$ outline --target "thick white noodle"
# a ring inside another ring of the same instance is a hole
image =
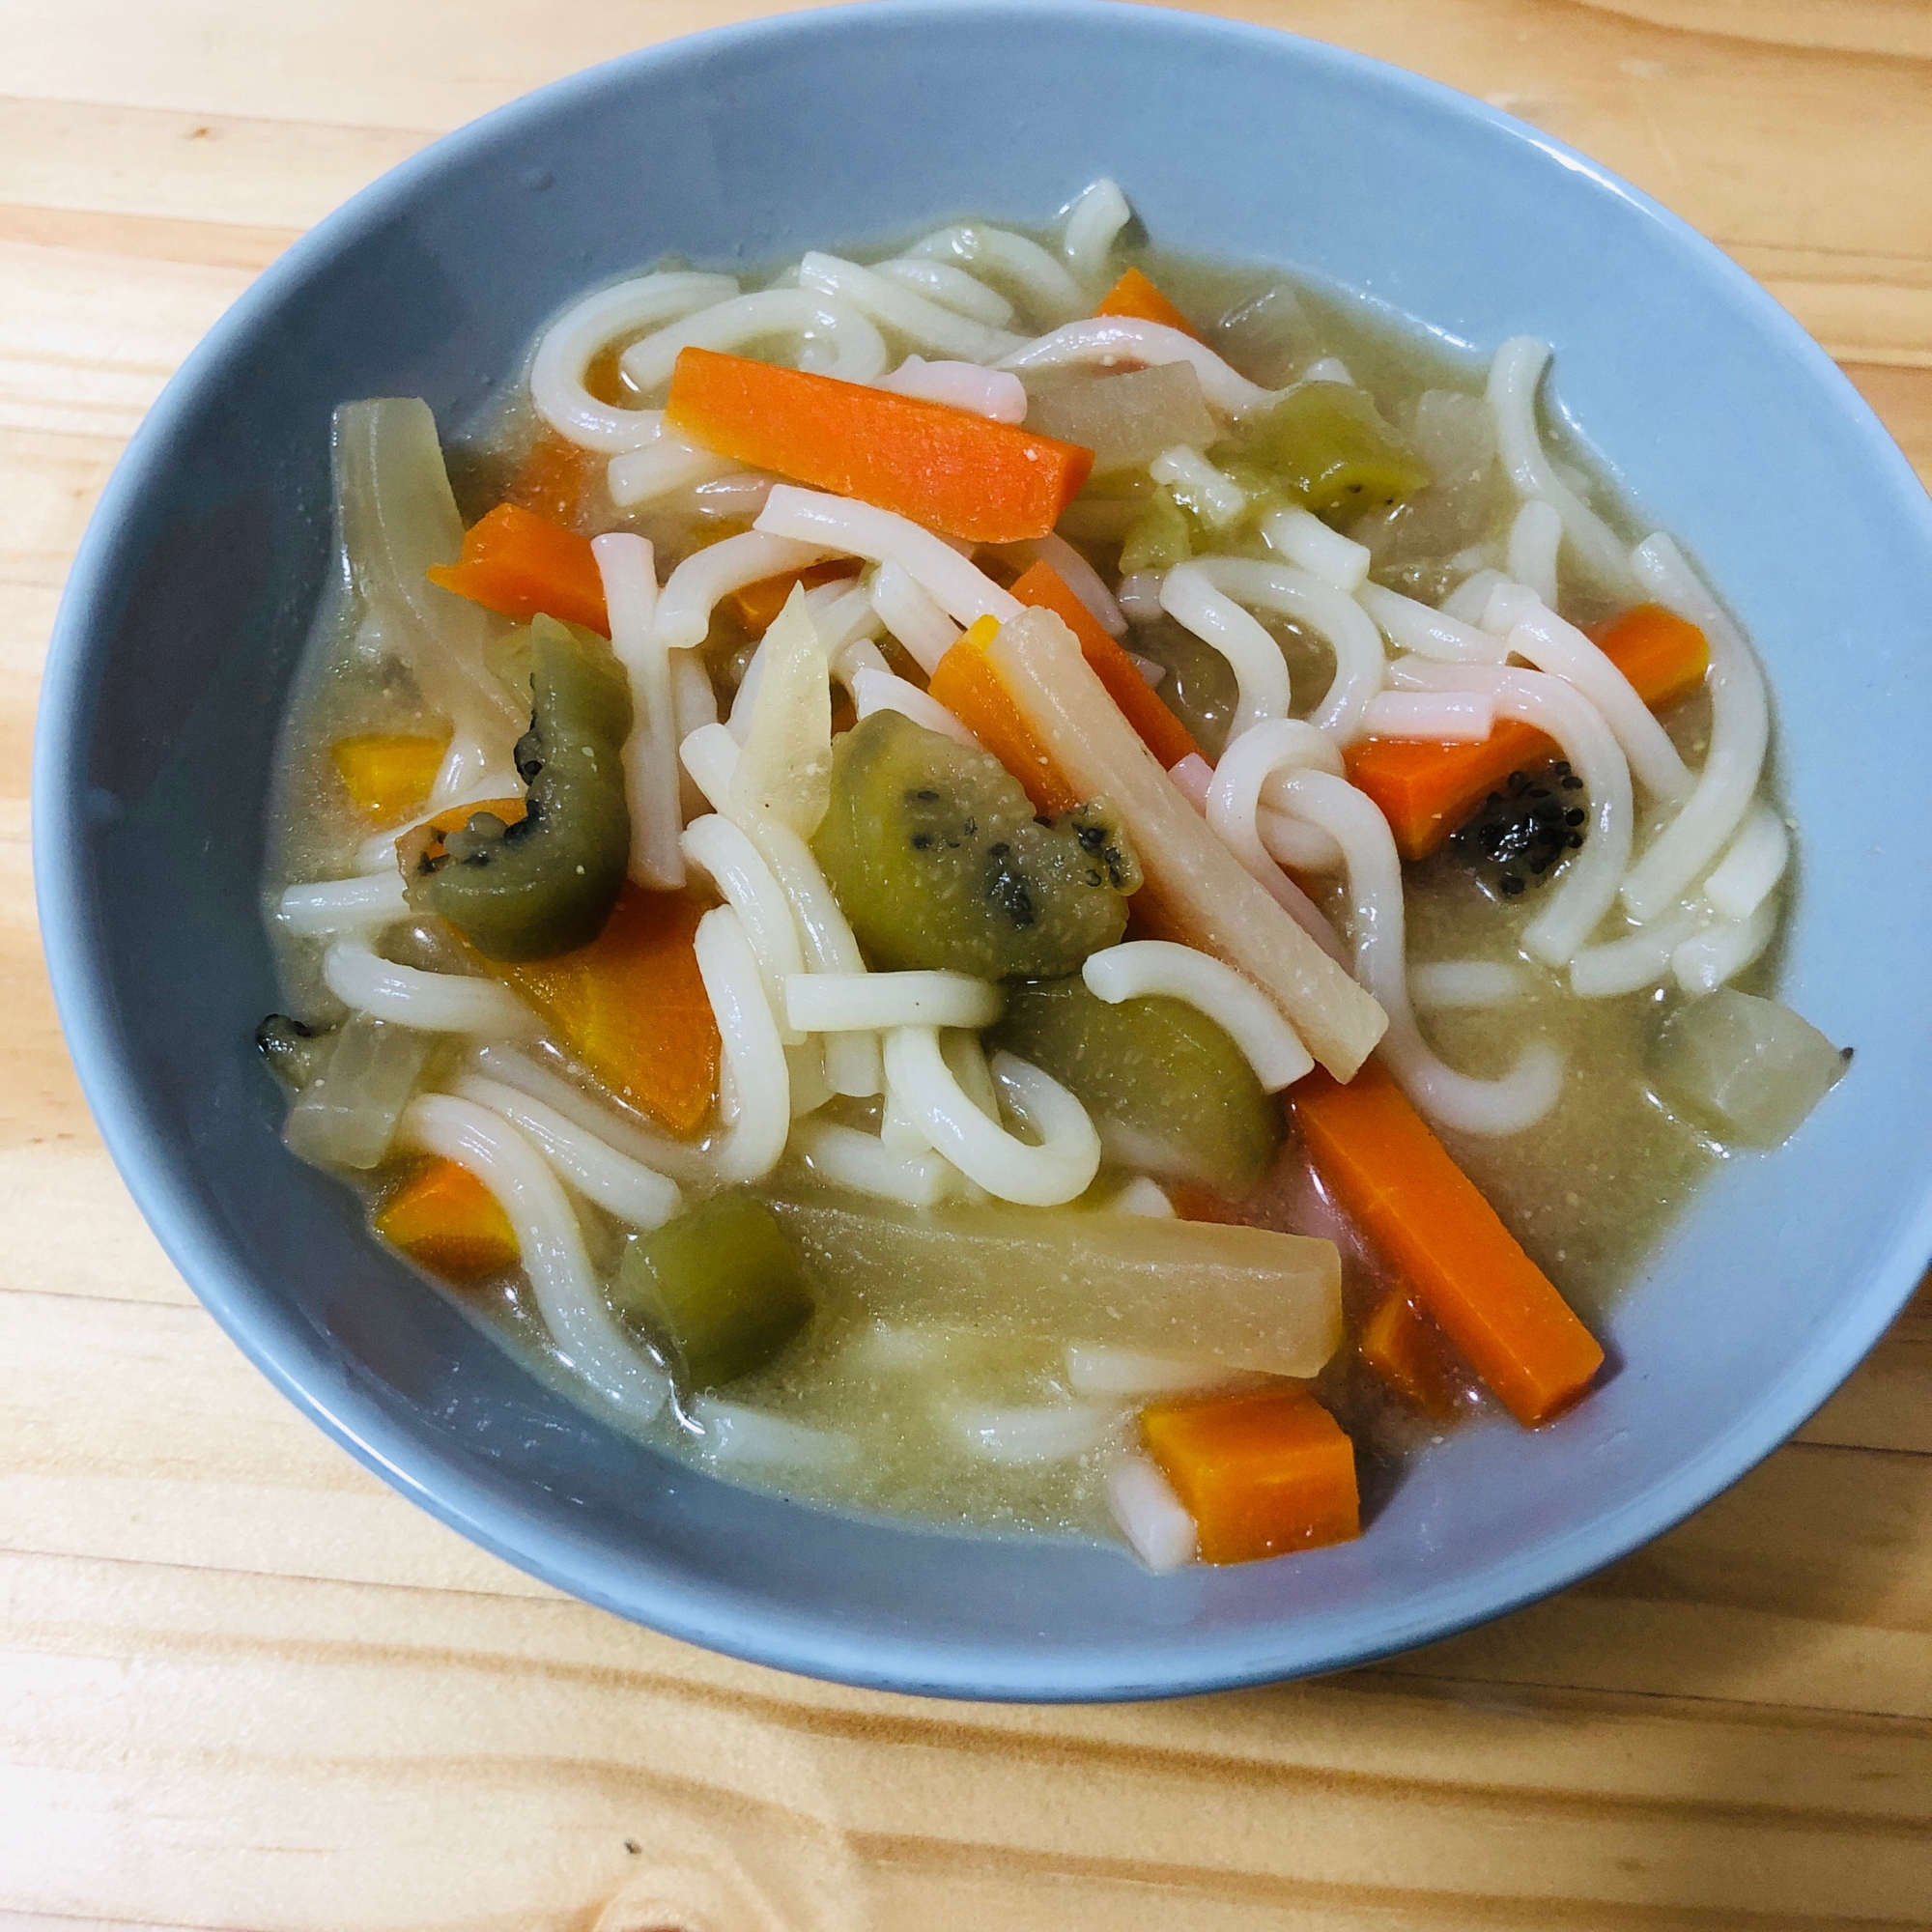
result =
[[[1145,1454],[1124,1451],[1109,1466],[1102,1484],[1111,1516],[1135,1553],[1152,1574],[1169,1574],[1191,1564],[1198,1550],[1198,1527],[1157,1466]]]
[[[1508,656],[1507,644],[1475,626],[1378,584],[1364,582],[1356,593],[1357,601],[1398,649],[1438,661],[1502,664]]]
[[[277,918],[289,932],[302,936],[371,932],[411,917],[400,869],[392,863],[385,869],[352,878],[291,886],[284,891],[277,904]]]
[[[993,328],[1008,328],[1015,319],[1012,302],[964,270],[947,263],[912,257],[900,257],[874,265],[874,272],[918,292],[938,304]]]
[[[935,402],[999,422],[1014,425],[1023,422],[1029,407],[1024,385],[1010,373],[984,368],[972,362],[956,360],[928,360],[911,355],[898,368],[878,380],[877,387],[893,393]]]
[[[1487,691],[1494,700],[1497,715],[1529,723],[1554,739],[1585,790],[1590,814],[1582,849],[1568,860],[1557,883],[1544,894],[1545,905],[1520,936],[1523,949],[1545,965],[1562,967],[1587,943],[1616,897],[1629,859],[1634,829],[1634,810],[1630,771],[1620,746],[1594,705],[1566,681],[1540,672],[1478,666],[1451,666],[1410,658],[1396,661],[1391,675],[1406,689]]]
[[[694,941],[698,968],[720,1033],[736,1110],[714,1154],[719,1174],[728,1181],[753,1180],[768,1173],[781,1156],[791,1127],[789,1070],[777,1024],[763,988],[758,966],[735,910],[724,905],[703,915]]]
[[[931,970],[843,974],[794,974],[784,981],[785,1009],[793,1026],[808,1033],[881,1031],[905,1026],[979,1029],[996,1022],[1005,1007],[1005,996],[995,984],[957,972]]]
[[[807,603],[829,660],[838,660],[856,644],[870,644],[886,629],[871,604],[868,588],[845,579],[817,587],[807,594]]]
[[[450,1086],[454,1095],[489,1109],[522,1132],[546,1157],[559,1177],[584,1196],[628,1224],[648,1233],[682,1210],[683,1193],[675,1181],[628,1157],[568,1118],[511,1086],[475,1074],[461,1074]]]
[[[688,1185],[702,1185],[713,1178],[713,1167],[703,1147],[669,1137],[606,1100],[602,1100],[516,1047],[494,1043],[473,1050],[467,1064],[491,1080],[526,1094],[638,1163]]]
[[[1131,998],[1170,997],[1193,1007],[1223,1028],[1248,1062],[1265,1093],[1279,1092],[1313,1070],[1314,1060],[1273,1002],[1258,986],[1224,962],[1185,945],[1162,940],[1134,940],[1092,952],[1083,964],[1082,977],[1089,990],[1111,1006]]]
[[[1121,606],[1098,573],[1073,546],[1054,532],[1044,536],[1001,547],[1002,553],[1026,565],[1039,560],[1049,564],[1106,632],[1117,638],[1125,635],[1126,620]]]
[[[857,1459],[860,1446],[851,1435],[772,1414],[746,1405],[701,1395],[691,1404],[689,1413],[700,1432],[696,1447],[705,1459],[722,1468],[784,1466],[828,1469],[845,1466]]]
[[[857,310],[925,351],[971,363],[990,364],[1012,352],[1023,339],[1009,331],[975,321],[859,264],[818,251],[808,251],[798,269],[801,286]]]
[[[1511,582],[1501,570],[1486,566],[1474,570],[1442,600],[1440,610],[1442,614],[1461,624],[1486,630],[1484,621],[1493,590]],[[1507,650],[1494,654],[1493,661],[1500,662],[1507,656]],[[1498,634],[1490,633],[1499,643],[1502,639]]]
[[[883,625],[930,676],[940,660],[961,635],[960,629],[899,563],[888,559],[871,574],[868,591],[871,605]]]
[[[1668,975],[1674,951],[1700,929],[1702,921],[1695,909],[1679,908],[1676,912],[1615,940],[1580,949],[1570,962],[1571,990],[1579,998],[1612,998],[1656,985]]]
[[[1010,1407],[962,1406],[952,1409],[952,1428],[968,1452],[988,1461],[1008,1465],[1039,1466],[1074,1460],[1101,1446],[1119,1431],[1122,1417],[1117,1408],[1095,1405],[1066,1403]]]
[[[360,937],[334,940],[324,954],[323,976],[328,990],[354,1009],[424,1032],[446,1032],[508,1038],[526,1037],[534,1030],[534,1014],[507,987],[493,980],[424,971],[384,959]]]
[[[1406,930],[1401,862],[1386,821],[1371,800],[1345,781],[1321,772],[1302,771],[1282,781],[1290,810],[1324,827],[1342,847],[1346,857],[1358,979],[1388,1012],[1388,1026],[1378,1051],[1418,1109],[1439,1122],[1476,1135],[1498,1136],[1520,1131],[1547,1114],[1561,1095],[1563,1056],[1545,1039],[1526,1043],[1510,1073],[1495,1081],[1478,1080],[1448,1067],[1423,1040],[1410,1002],[1406,957]]]
[[[1198,572],[1219,591],[1244,605],[1269,610],[1315,633],[1331,646],[1336,670],[1327,690],[1307,721],[1332,733],[1345,745],[1360,734],[1362,717],[1371,698],[1386,682],[1386,657],[1379,629],[1355,600],[1308,571],[1295,566],[1227,557],[1208,557],[1177,568]],[[1287,670],[1280,647],[1270,638],[1269,648]],[[1241,727],[1238,718],[1234,728],[1237,735]]]
[[[1681,989],[1693,999],[1716,990],[1756,960],[1771,943],[1776,928],[1777,901],[1769,896],[1744,921],[1719,920],[1695,936],[1684,940],[1671,955],[1670,968]]]
[[[1498,454],[1520,497],[1544,500],[1560,516],[1564,533],[1588,575],[1607,590],[1626,594],[1632,587],[1631,568],[1621,542],[1607,526],[1558,474],[1545,452],[1537,423],[1537,390],[1551,353],[1549,344],[1528,336],[1507,340],[1495,354],[1486,390],[1495,419]]]
[[[1495,724],[1493,700],[1485,694],[1388,691],[1376,694],[1365,710],[1362,726],[1366,736],[1445,743],[1485,741]]]
[[[1190,562],[1172,567],[1161,582],[1161,607],[1186,629],[1217,651],[1228,663],[1236,679],[1237,708],[1230,728],[1231,743],[1264,722],[1286,718],[1291,698],[1289,672],[1281,647],[1260,623],[1233,598],[1222,591],[1200,563]]]
[[[696,515],[723,518],[753,520],[762,508],[776,480],[773,476],[761,471],[738,469],[694,486],[690,507]]]
[[[1649,594],[1704,631],[1712,654],[1708,684],[1713,708],[1709,748],[1692,792],[1676,818],[1653,840],[1622,884],[1622,901],[1633,918],[1644,923],[1667,911],[1730,840],[1752,803],[1769,741],[1769,703],[1762,672],[1748,644],[1697,578],[1671,538],[1658,532],[1636,548],[1630,561]]]
[[[1229,746],[1198,802],[1211,828],[1244,867],[1338,963],[1348,964],[1347,955],[1327,919],[1281,868],[1285,866],[1311,872],[1333,872],[1343,866],[1342,848],[1320,828],[1261,806],[1262,792],[1288,771],[1316,768],[1341,777],[1342,759],[1332,738],[1303,721],[1276,720],[1261,724]]]
[[[626,532],[609,532],[592,540],[604,590],[613,650],[627,673],[633,705],[632,726],[623,750],[627,803],[631,821],[630,878],[646,889],[678,890],[684,885],[684,866],[678,843],[682,817],[670,669],[667,647],[654,628],[658,593],[652,546],[644,538]]]
[[[1149,467],[1152,481],[1170,486],[1180,494],[1183,501],[1212,529],[1223,529],[1234,524],[1247,507],[1247,494],[1192,447],[1180,443],[1157,456]]]
[[[954,1172],[941,1156],[929,1151],[901,1154],[887,1148],[880,1138],[834,1122],[811,1121],[794,1128],[790,1148],[812,1174],[832,1185],[921,1208],[936,1207],[954,1191]]]
[[[1373,555],[1367,547],[1330,528],[1305,508],[1295,506],[1273,511],[1261,523],[1261,533],[1268,545],[1292,564],[1296,565],[1347,595],[1357,596],[1365,583]]]
[[[1279,392],[1263,389],[1240,375],[1205,344],[1169,326],[1128,318],[1099,317],[1067,323],[1006,357],[1002,366],[1016,371],[1078,365],[1108,367],[1164,366],[1184,361],[1194,368],[1208,405],[1225,415],[1235,417],[1274,401]]]
[[[731,592],[780,573],[803,569],[828,556],[829,545],[768,535],[755,529],[725,538],[690,554],[672,570],[660,594],[656,615],[657,633],[667,649],[692,649],[702,643],[709,630],[713,611],[720,600]]]
[[[716,303],[631,345],[620,358],[624,374],[639,392],[648,394],[668,384],[679,352],[688,346],[731,352],[777,335],[823,339],[834,352],[826,373],[852,382],[869,384],[885,371],[888,356],[885,341],[870,319],[854,306],[811,288],[765,290]]]
[[[852,694],[859,674],[866,671],[886,675],[894,675],[883,653],[870,639],[862,638],[833,655],[831,665],[833,675]]]
[[[1413,1006],[1420,1010],[1487,1009],[1514,1003],[1527,997],[1532,985],[1525,968],[1514,963],[1477,960],[1447,960],[1413,966],[1409,970],[1409,989]]]
[[[862,720],[880,710],[895,710],[924,727],[940,733],[970,749],[980,749],[978,738],[943,705],[924,691],[890,671],[860,668],[852,677],[850,687],[857,715]]]
[[[615,1406],[645,1420],[659,1413],[669,1393],[669,1378],[627,1339],[609,1308],[586,1253],[579,1222],[559,1180],[531,1142],[498,1116],[474,1102],[445,1094],[424,1094],[413,1100],[401,1118],[398,1138],[407,1147],[456,1162],[475,1176],[500,1204],[517,1236],[521,1259],[544,1321],[564,1362]]]
[[[1784,822],[1772,808],[1761,802],[1752,806],[1727,850],[1703,883],[1703,895],[1721,919],[1747,921],[1780,881],[1790,859],[1790,837]]]
[[[1130,623],[1149,624],[1157,620],[1162,613],[1159,596],[1162,574],[1154,571],[1142,571],[1123,577],[1116,588],[1116,598],[1122,611]]]
[[[1548,609],[1527,585],[1503,583],[1492,592],[1483,628],[1505,638],[1512,653],[1526,660],[1537,669],[1567,680],[1594,704],[1622,746],[1634,781],[1656,796],[1674,802],[1689,795],[1692,779],[1664,727],[1618,668],[1591,639]]]
[[[1107,1211],[1136,1215],[1148,1218],[1176,1218],[1176,1210],[1170,1198],[1152,1179],[1147,1176],[1137,1176],[1104,1204]]]
[[[1086,313],[1089,299],[1060,262],[1035,242],[1014,232],[971,222],[937,231],[916,242],[907,253],[916,258],[948,261],[1001,278],[1015,287],[1041,319],[1051,327]]]
[[[718,274],[668,272],[637,278],[598,292],[576,303],[544,333],[532,364],[529,382],[532,406],[551,428],[578,445],[612,456],[657,440],[658,413],[617,408],[592,398],[584,385],[585,373],[599,352],[620,337],[676,319],[736,295],[735,279]]]
[[[794,1122],[799,1122],[828,1103],[835,1094],[826,1069],[823,1042],[815,1038],[808,1038],[785,1049],[790,1088],[790,1113]]]
[[[1078,1197],[1092,1181],[1100,1162],[1100,1139],[1080,1101],[1049,1076],[1006,1055],[998,1056],[1023,1094],[1027,1111],[1044,1130],[1041,1143],[1031,1146],[1011,1134],[968,1094],[942,1053],[938,1031],[928,1026],[895,1029],[885,1037],[885,1075],[895,1098],[935,1149],[970,1179],[998,1198],[1029,1206],[1056,1206]]]
[[[1190,1393],[1223,1384],[1231,1380],[1230,1371],[1222,1364],[1146,1353],[1113,1345],[1073,1344],[1065,1351],[1066,1384],[1076,1396],[1093,1399],[1119,1398],[1149,1398]]]
[[[1018,615],[1022,607],[947,542],[905,518],[872,506],[789,485],[775,488],[755,526],[755,530],[882,562],[895,562],[956,621],[966,625],[988,613],[1004,623]]]
[[[606,469],[607,491],[618,508],[635,508],[724,478],[741,467],[732,459],[704,448],[672,431],[665,430],[648,445],[613,457]]]
[[[1507,538],[1506,564],[1508,576],[1529,590],[1547,607],[1555,611],[1558,601],[1558,558],[1563,530],[1562,517],[1550,503],[1539,497],[1524,499],[1512,523]]]
[[[741,750],[728,726],[715,720],[682,736],[678,753],[682,767],[717,812],[724,813],[729,795],[730,781]]]
[[[1073,278],[1089,291],[1096,290],[1108,278],[1112,247],[1133,214],[1129,204],[1117,183],[1103,176],[1086,187],[1067,209],[1061,245]]]
[[[724,815],[713,811],[695,819],[682,835],[683,857],[709,878],[723,898],[738,915],[746,939],[758,962],[766,993],[782,1038],[788,1046],[802,1043],[805,1035],[785,1021],[783,987],[787,977],[804,971],[803,952],[790,906],[773,872],[747,834]]]

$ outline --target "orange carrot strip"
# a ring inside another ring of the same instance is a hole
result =
[[[1046,535],[1087,479],[1092,452],[937,403],[694,347],[683,349],[677,359],[666,407],[668,425],[722,455],[901,514],[925,527],[973,542],[1003,543]]]
[[[721,1041],[696,960],[693,939],[707,902],[688,895],[643,891],[626,884],[600,937],[581,950],[539,961],[490,967],[543,1013],[566,1047],[604,1084],[677,1134],[690,1137],[703,1124],[717,1094]]]
[[[1019,713],[988,661],[984,650],[999,627],[994,619],[981,618],[945,653],[929,680],[928,693],[957,718],[1022,785],[1037,812],[1050,817],[1070,810],[1082,803]]]
[[[394,820],[414,811],[429,794],[445,753],[447,738],[412,734],[365,734],[340,738],[330,746],[330,755],[343,783],[357,806],[383,819]]]
[[[1345,1088],[1318,1069],[1290,1092],[1293,1112],[1320,1172],[1350,1215],[1411,1287],[1419,1302],[1520,1422],[1530,1428],[1550,1418],[1581,1394],[1603,1364],[1603,1350],[1378,1065],[1371,1062]]]
[[[757,581],[728,593],[726,600],[749,634],[760,638],[781,611],[794,586],[802,584],[808,590],[832,582],[856,576],[861,566],[855,558],[835,558]]]
[[[1137,268],[1128,268],[1097,306],[1095,315],[1144,320],[1175,328],[1197,340],[1203,339],[1197,329],[1147,275]]]
[[[1386,1294],[1371,1315],[1360,1335],[1358,1349],[1365,1363],[1391,1392],[1427,1414],[1446,1418],[1454,1412],[1455,1397],[1440,1354],[1439,1332],[1403,1288],[1399,1286]]]
[[[1107,633],[1051,564],[1043,559],[1033,563],[1010,587],[1010,592],[1020,603],[1052,611],[1070,628],[1079,643],[1083,658],[1165,770],[1200,750],[1189,732],[1153,692],[1122,646]]]
[[[1344,753],[1349,780],[1372,798],[1389,821],[1401,856],[1415,861],[1435,850],[1511,773],[1558,754],[1556,747],[1543,733],[1517,720],[1500,721],[1488,739],[1476,744],[1445,744],[1369,738],[1358,741]],[[1698,687],[1708,666],[1710,650],[1701,631],[1660,606],[1648,605],[1633,609],[1594,633],[1596,640],[1652,709],[1668,705]]]
[[[525,623],[540,613],[609,635],[609,626],[601,577],[589,540],[515,504],[503,502],[466,532],[462,560],[454,565],[430,567],[427,576],[441,587]]]
[[[497,1272],[517,1263],[520,1251],[516,1235],[500,1205],[480,1179],[457,1162],[434,1157],[419,1167],[382,1202],[373,1221],[378,1234],[425,1268],[446,1277],[469,1280]]]
[[[1237,1563],[1345,1541],[1359,1535],[1359,1509],[1353,1445],[1325,1408],[1302,1388],[1293,1385],[1156,1405],[1142,1412],[1141,1429],[1148,1450],[1196,1521],[1201,1557],[1210,1564]]]

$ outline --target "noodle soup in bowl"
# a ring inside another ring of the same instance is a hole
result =
[[[1388,69],[1284,37],[1145,10],[878,6],[708,35],[565,81],[436,146],[322,226],[240,302],[166,393],[103,499],[65,603],[43,710],[35,836],[48,952],[73,1053],[123,1173],[196,1291],[268,1375],[374,1468],[480,1543],[586,1599],[715,1648],[844,1680],[960,1695],[1100,1698],[1197,1690],[1332,1668],[1467,1626],[1611,1561],[1716,1493],[1799,1425],[1875,1340],[1924,1264],[1928,1025],[1907,992],[1925,931],[1873,784],[1925,742],[1926,498],[1857,395],[1765,295],[1667,214],[1527,128]],[[957,101],[996,103],[979,139],[958,139]]]

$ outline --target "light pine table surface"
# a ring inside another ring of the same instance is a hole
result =
[[[1932,1301],[1924,1293],[1834,1403],[1757,1472],[1673,1535],[1560,1598],[1437,1647],[1328,1681],[1159,1706],[1064,1711],[936,1705],[828,1688],[717,1660],[568,1601],[464,1543],[380,1485],[275,1397],[200,1310],[137,1216],[99,1143],[60,1042],[34,928],[26,838],[29,737],[40,668],[63,575],[99,488],[167,376],[225,307],[305,226],[428,140],[538,83],[654,40],[771,10],[718,0],[0,0],[0,1927],[479,1928],[816,1932],[824,1928],[1309,1929],[1932,1927]],[[1258,0],[1217,10],[1347,43],[1482,96],[1574,142],[1662,197],[1756,274],[1846,366],[1921,470],[1932,470],[1932,6],[1925,0]]]

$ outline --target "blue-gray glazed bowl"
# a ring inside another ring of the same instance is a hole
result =
[[[35,852],[47,954],[70,1044],[102,1130],[135,1198],[206,1306],[289,1399],[393,1485],[481,1545],[580,1597],[695,1642],[799,1671],[902,1690],[1004,1698],[1119,1698],[1199,1690],[1332,1669],[1437,1637],[1552,1591],[1634,1548],[1719,1492],[1782,1440],[1856,1365],[1910,1293],[1931,1250],[1932,1005],[1922,996],[1932,860],[1894,803],[1922,790],[1932,717],[1932,508],[1900,455],[1844,379],[1769,297],[1669,213],[1563,146],[1463,97],[1329,47],[1190,15],[1100,4],[868,5],[719,32],[627,58],[544,90],[431,147],[315,229],[240,300],[164,391],[104,494],[71,577],[46,673],[35,769]],[[1097,1546],[968,1537],[816,1510],[724,1486],[641,1449],[560,1400],[367,1236],[350,1192],[284,1154],[280,1097],[249,1042],[276,989],[256,901],[272,730],[325,565],[330,409],[361,394],[423,394],[448,429],[485,405],[538,324],[576,290],[668,252],[719,267],[901,234],[957,213],[1038,223],[1097,172],[1120,178],[1153,236],[1199,252],[1290,265],[1486,350],[1520,331],[1557,344],[1562,400],[1636,500],[1690,547],[1758,642],[1775,686],[1782,782],[1802,831],[1803,873],[1783,974],[1788,998],[1858,1057],[1850,1074],[1784,1149],[1726,1164],[1614,1314],[1608,1385],[1550,1429],[1467,1432],[1421,1460],[1360,1542],[1306,1558],[1155,1578]]]

